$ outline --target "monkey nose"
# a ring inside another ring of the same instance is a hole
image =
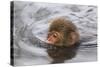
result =
[[[51,44],[55,44],[53,42],[46,40],[46,43]]]

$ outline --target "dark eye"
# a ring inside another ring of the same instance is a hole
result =
[[[52,36],[56,38],[57,36],[57,34],[55,34]]]

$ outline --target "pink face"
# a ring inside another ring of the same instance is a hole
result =
[[[58,41],[58,37],[59,33],[55,32],[50,32],[48,35],[46,42],[53,45]]]

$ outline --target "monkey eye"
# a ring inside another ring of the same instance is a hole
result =
[[[57,34],[54,34],[53,37],[57,37]]]

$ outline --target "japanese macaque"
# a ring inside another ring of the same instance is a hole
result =
[[[70,21],[63,17],[59,17],[61,18],[52,19],[54,20],[50,21],[51,25],[50,24],[49,32],[47,37],[47,41],[45,41],[49,44],[57,46],[62,46],[69,47],[73,45],[75,45],[75,42],[76,44],[79,40],[79,34],[77,29],[75,25]]]
[[[57,18],[49,22],[52,24],[50,25],[49,32],[47,37],[47,41],[46,41],[48,44],[53,46],[57,48],[48,49],[47,51],[50,57],[54,59],[53,60],[51,63],[62,63],[66,60],[73,58],[76,54],[77,48],[78,50],[79,42],[79,34],[77,29],[75,25],[70,21],[62,17],[61,18]]]

